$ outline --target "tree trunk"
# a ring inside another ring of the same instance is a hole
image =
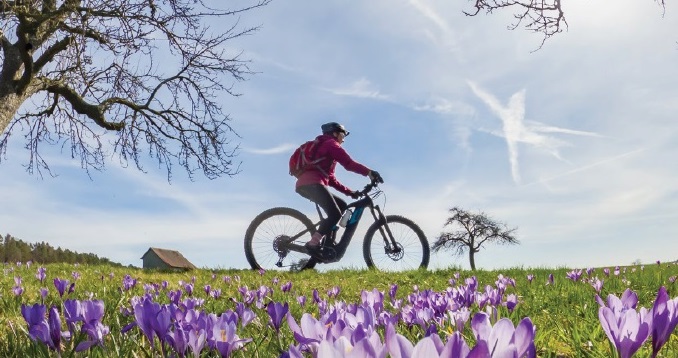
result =
[[[8,127],[24,100],[24,98],[19,96],[14,93],[8,93],[4,91],[0,90],[0,135],[4,134]]]
[[[475,265],[474,252],[475,254],[474,250],[470,249],[469,252],[470,267],[472,271],[475,271],[476,269]]]

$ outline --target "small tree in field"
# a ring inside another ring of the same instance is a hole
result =
[[[457,230],[443,232],[437,238],[432,247],[433,252],[437,252],[443,249],[452,251],[453,255],[461,256],[468,251],[471,270],[475,270],[475,254],[479,252],[481,248],[485,243],[505,244],[519,244],[519,240],[513,236],[516,228],[509,229],[505,224],[495,221],[483,213],[474,214],[454,206],[450,211],[451,215],[444,226],[451,226]]]
[[[86,169],[103,169],[105,158],[115,153],[123,164],[130,162],[143,171],[142,156],[147,155],[156,160],[171,174],[172,164],[177,164],[191,175],[198,171],[210,179],[238,172],[232,161],[236,147],[230,147],[231,130],[228,115],[221,110],[224,96],[235,95],[232,85],[251,72],[238,51],[228,51],[229,40],[249,34],[258,28],[238,26],[238,18],[243,12],[264,6],[272,0],[216,1],[192,0],[0,0],[0,160],[6,153],[10,136],[23,137],[28,154],[28,172],[50,168],[40,149],[44,143],[62,147]],[[219,28],[208,28],[208,19],[218,20]],[[218,10],[212,6],[230,7]]]

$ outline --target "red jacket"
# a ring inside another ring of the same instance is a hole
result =
[[[341,164],[346,170],[365,176],[369,175],[370,169],[363,165],[351,159],[349,155],[341,146],[334,136],[324,134],[317,137],[321,142],[318,146],[315,158],[326,158],[319,163],[320,168],[329,175],[327,176],[315,169],[310,169],[301,174],[298,178],[296,184],[297,188],[304,185],[316,184],[329,185],[343,194],[350,195],[352,190],[340,183],[335,176],[335,168],[337,163]]]

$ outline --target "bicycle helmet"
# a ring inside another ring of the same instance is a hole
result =
[[[328,134],[336,132],[341,132],[345,134],[345,136],[349,136],[349,131],[346,130],[344,126],[336,122],[330,122],[322,125],[321,128],[323,134]]]

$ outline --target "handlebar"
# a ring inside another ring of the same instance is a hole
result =
[[[368,195],[370,191],[371,191],[378,186],[379,183],[373,180],[371,180],[371,182],[365,186],[363,190],[359,191],[360,196],[363,197]]]

